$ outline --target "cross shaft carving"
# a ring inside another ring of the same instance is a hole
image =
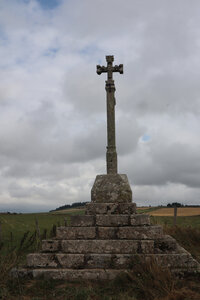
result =
[[[114,56],[106,56],[107,66],[108,67],[97,65],[97,74],[99,75],[102,73],[107,73],[108,75],[105,88],[106,89],[107,97],[107,150],[106,154],[107,170],[107,174],[117,174],[117,156],[115,138],[115,105],[116,105],[114,93],[115,93],[115,87],[113,77],[113,72],[118,72],[123,75],[123,66],[122,64],[113,66]]]

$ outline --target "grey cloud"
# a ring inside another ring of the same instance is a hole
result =
[[[192,77],[194,71],[190,69],[183,74],[179,73],[168,72],[168,71],[164,74],[159,74],[148,79],[144,79],[142,85],[133,87],[132,95],[129,95],[129,109],[137,110],[139,114],[163,114],[176,115],[182,113],[187,113],[198,114],[200,110],[200,96],[199,98],[200,91],[198,81],[196,77]],[[127,110],[127,104],[126,106],[122,103],[124,110]]]
[[[146,186],[162,186],[168,184],[166,183],[181,184],[193,188],[200,188],[200,169],[199,160],[200,162],[199,147],[197,146],[191,146],[179,143],[173,143],[169,145],[163,140],[159,147],[156,142],[149,143],[145,146],[140,148],[134,153],[122,160],[124,167],[127,171],[130,176],[131,182],[137,185]]]
[[[96,64],[105,64],[105,54],[114,54],[116,63],[124,63],[124,75],[115,74],[116,90],[116,116],[118,164],[120,172],[127,173],[133,188],[134,199],[140,204],[149,203],[161,204],[172,200],[199,201],[199,113],[200,107],[199,72],[200,68],[199,55],[199,1],[194,0],[191,5],[190,1],[129,0],[125,3],[116,0],[95,2],[91,0],[81,1],[64,1],[50,13],[40,8],[36,1],[22,2],[9,0],[1,4],[0,17],[3,30],[0,36],[0,54],[2,58],[0,68],[1,85],[0,90],[0,187],[1,191],[0,210],[13,207],[17,209],[32,210],[48,209],[66,203],[88,200],[92,183],[97,173],[105,171],[106,129],[106,100],[104,87],[106,75],[96,76]],[[142,142],[141,138],[145,133],[150,136],[149,142]]]
[[[154,186],[134,186],[134,192],[133,197],[135,201],[138,205],[150,205],[154,205],[156,206],[161,204],[162,203],[166,205],[167,203],[178,202],[185,204],[199,204],[200,193],[200,189],[196,189],[190,188],[181,184],[180,185],[174,184],[167,184],[160,187]]]

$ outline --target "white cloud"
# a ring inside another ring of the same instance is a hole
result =
[[[200,91],[199,87],[200,65],[199,53],[200,43],[199,21],[200,5],[198,0],[191,2],[186,0],[168,1],[129,0],[125,3],[119,0],[104,1],[78,0],[60,1],[57,6],[46,9],[35,0],[27,1],[8,0],[0,3],[0,179],[0,210],[47,210],[66,203],[90,200],[90,190],[96,175],[105,171],[106,125],[106,100],[104,86],[106,75],[96,76],[96,64],[105,64],[105,55],[114,53],[116,64],[124,62],[124,75],[114,74],[116,85],[116,112],[117,148],[120,173],[127,173],[133,188],[134,199],[139,204],[158,204],[176,201],[187,203],[199,203],[200,186],[199,145],[199,133]],[[151,138],[145,141],[140,138],[146,134]]]

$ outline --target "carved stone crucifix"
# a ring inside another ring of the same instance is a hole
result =
[[[123,66],[122,64],[113,66],[114,56],[106,56],[107,66],[108,67],[97,65],[97,74],[99,75],[102,73],[106,73],[107,71],[107,79],[105,88],[107,93],[107,151],[106,155],[107,169],[107,174],[117,174],[117,154],[116,150],[115,133],[115,103],[116,105],[114,93],[115,93],[115,86],[113,78],[113,72],[118,72],[123,75]]]

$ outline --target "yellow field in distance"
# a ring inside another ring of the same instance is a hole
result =
[[[177,216],[195,216],[200,215],[200,207],[178,207],[177,210]],[[174,208],[161,208],[154,211],[147,213],[153,216],[173,216],[174,214]]]
[[[53,214],[64,214],[69,213],[70,214],[76,212],[83,212],[84,210],[84,208],[68,208],[70,209],[59,210],[51,212]]]

